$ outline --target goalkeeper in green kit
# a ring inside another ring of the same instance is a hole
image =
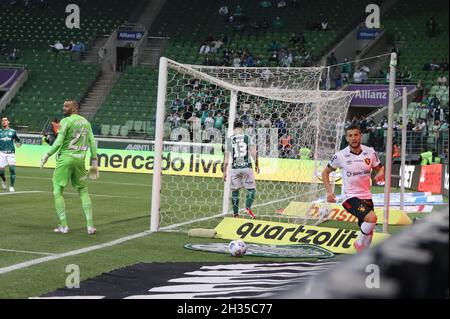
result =
[[[63,110],[65,117],[61,122],[60,130],[57,138],[53,145],[41,160],[41,168],[43,168],[48,159],[57,152],[56,165],[53,177],[53,188],[56,211],[60,221],[60,226],[53,231],[65,234],[70,231],[67,223],[63,193],[64,189],[70,181],[73,187],[77,189],[81,200],[83,209],[87,223],[87,231],[89,235],[95,234],[96,230],[93,225],[92,208],[91,200],[88,191],[87,182],[87,178],[94,180],[99,177],[98,167],[97,152],[91,125],[85,118],[77,114],[78,110],[78,103],[75,101],[65,101]],[[89,172],[86,171],[85,164],[85,160],[88,149],[90,149],[91,159],[91,166]]]

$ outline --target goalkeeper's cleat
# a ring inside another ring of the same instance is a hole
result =
[[[358,254],[362,253],[365,248],[364,245],[357,244],[359,243],[356,241],[355,240],[354,247],[356,250]]]
[[[92,227],[88,227],[87,231],[88,235],[95,235],[97,231],[96,228]]]
[[[58,228],[54,229],[55,234],[56,233],[67,234],[69,232],[69,228],[66,226],[64,227],[60,225],[59,224]]]
[[[238,214],[233,214],[233,218],[240,218],[240,215]]]
[[[15,192],[15,191],[14,187],[10,187],[9,190],[9,192]]]
[[[250,208],[247,208],[245,209],[248,215],[253,219],[257,218],[256,217],[255,215]]]
[[[2,181],[2,189],[5,190],[7,189],[7,185],[6,181]]]

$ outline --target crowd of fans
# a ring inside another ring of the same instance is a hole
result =
[[[269,43],[267,47],[266,54],[256,54],[249,49],[244,47],[231,49],[232,39],[230,35],[226,35],[214,36],[210,34],[200,43],[198,53],[205,56],[202,64],[206,65],[244,67],[273,66],[281,66],[285,67],[296,66],[311,66],[311,56],[306,47],[306,40],[304,35],[301,31],[297,33],[292,33],[287,43],[280,43],[276,41]],[[283,28],[284,23],[278,15],[272,22],[266,19],[250,21],[241,6],[237,5],[234,9],[230,9],[227,5],[223,5],[219,8],[218,13],[223,19],[224,23],[231,25],[234,31],[238,33],[248,28],[256,32],[259,30],[265,32],[270,29],[275,31]],[[289,2],[282,0],[275,1],[263,0],[259,3],[262,8],[268,8],[275,7],[278,9],[283,9],[287,7],[298,8],[298,2],[294,0]],[[312,30],[321,31],[328,31],[330,27],[326,18],[321,15],[317,20],[308,24],[307,28]]]

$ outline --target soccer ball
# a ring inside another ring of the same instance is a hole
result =
[[[234,240],[236,241],[231,241],[229,245],[229,251],[231,256],[236,257],[241,257],[245,255],[247,248],[246,244],[241,240]]]

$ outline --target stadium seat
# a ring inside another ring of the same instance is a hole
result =
[[[102,124],[101,127],[101,135],[105,136],[109,135],[111,130],[111,126],[107,124]]]

